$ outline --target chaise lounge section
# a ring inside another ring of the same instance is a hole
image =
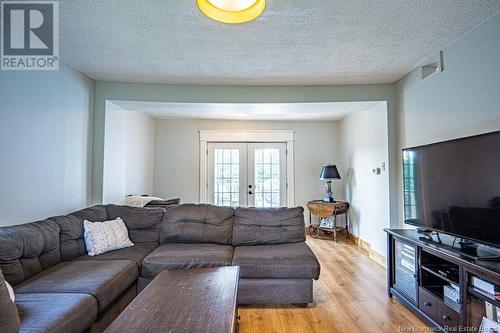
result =
[[[314,254],[305,242],[303,207],[295,208],[262,209],[250,208],[236,208],[235,213],[235,219],[232,243],[235,247],[232,264],[240,267],[240,277],[238,295],[238,304],[274,304],[292,303],[304,305],[313,301],[313,279],[319,279],[320,266]]]
[[[14,286],[16,294],[16,306],[22,332],[50,331],[55,332],[102,332],[150,281],[163,270],[169,270],[240,265],[240,280],[238,292],[238,304],[309,303],[313,300],[312,281],[319,278],[320,267],[316,258],[305,242],[303,208],[256,209],[252,208],[234,208],[187,204],[167,208],[141,208],[112,205],[91,207],[70,214],[23,225],[0,228],[0,271],[8,282]],[[83,221],[106,221],[120,216],[126,225],[134,246],[92,257],[88,256],[85,249]]]

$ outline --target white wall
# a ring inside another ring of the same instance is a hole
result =
[[[350,221],[350,232],[370,244],[372,249],[380,254],[385,255],[386,251],[386,236],[382,229],[390,226],[389,200],[388,147],[388,132],[387,109],[385,103],[381,103],[381,105],[369,111],[358,111],[350,114],[341,120],[338,127],[339,163],[342,179],[344,197],[350,202],[351,208],[349,213]],[[386,168],[378,176],[371,171],[375,168],[382,168],[382,163],[386,163]]]
[[[148,115],[142,112],[124,111],[109,102],[106,114],[106,122],[104,156],[103,195],[103,202],[120,204],[124,202],[125,196],[131,194],[153,194],[153,177],[155,120]]]
[[[114,109],[114,105],[110,105],[106,113],[105,143],[104,150],[103,193],[103,203],[106,204],[110,203],[123,204],[126,194],[126,123],[126,112],[119,109]]]
[[[146,194],[153,195],[154,156],[155,134],[155,120],[148,115],[142,112],[128,112],[126,120],[126,152],[125,189],[126,195],[134,194],[139,195]]]
[[[95,84],[93,80],[62,63],[59,71],[0,71],[0,226],[18,224],[66,213],[85,207],[90,202],[91,126]]]
[[[500,15],[498,15],[444,50],[445,71],[422,81],[419,69],[414,71],[398,82],[396,86],[399,99],[398,111],[399,121],[399,148],[424,144],[462,137],[477,134],[500,130]],[[399,221],[403,221],[402,210],[402,190],[399,190],[399,197],[392,200],[399,200]],[[399,165],[399,179],[401,179],[401,165]]]
[[[337,162],[337,122],[296,122],[250,121],[186,120],[156,120],[156,134],[154,178],[154,195],[165,198],[181,197],[183,203],[194,202],[199,202],[199,130],[229,130],[282,129],[295,130],[295,203],[304,207],[309,200],[322,198],[324,193],[324,183],[318,180],[322,165]]]

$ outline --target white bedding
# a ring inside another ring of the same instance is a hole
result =
[[[129,206],[138,207],[143,207],[153,200],[163,200],[160,198],[149,196],[129,196],[125,198],[125,205]]]

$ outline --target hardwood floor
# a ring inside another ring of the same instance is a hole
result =
[[[243,306],[239,308],[241,333],[304,332],[378,332],[383,333],[407,331],[411,332],[414,327],[426,328],[425,324],[416,317],[396,300],[388,298],[386,292],[386,273],[384,268],[370,259],[365,251],[349,242],[341,241],[335,243],[327,238],[315,239],[308,237],[307,242],[317,256],[321,266],[320,280],[314,282],[314,304],[310,304],[307,308],[300,308],[292,306]]]

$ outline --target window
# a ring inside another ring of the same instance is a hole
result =
[[[404,209],[405,219],[417,219],[416,193],[416,186],[415,181],[416,177],[415,152],[409,150],[403,151],[403,178],[404,200]]]

